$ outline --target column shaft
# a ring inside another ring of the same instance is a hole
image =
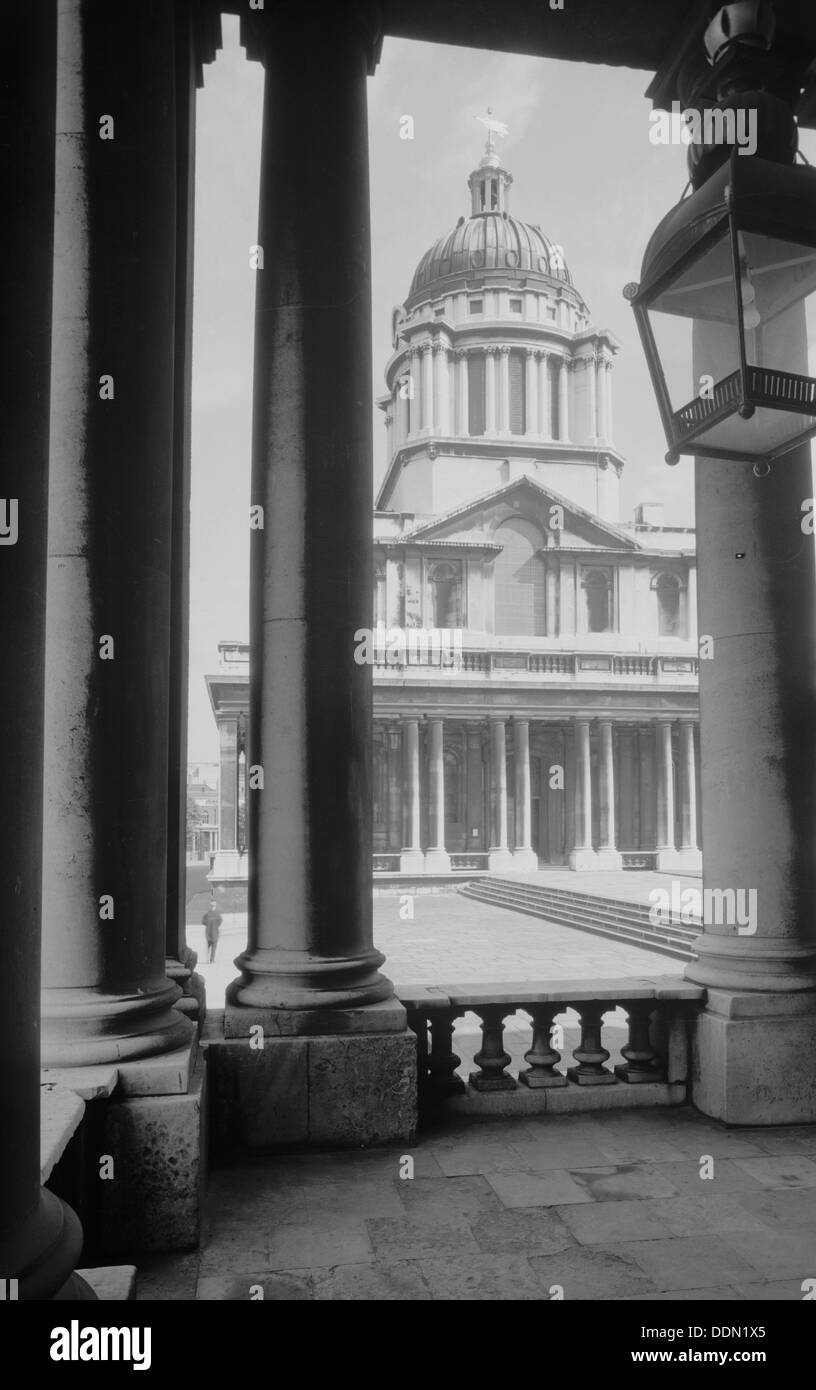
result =
[[[435,352],[436,378],[435,382],[436,394],[436,422],[438,432],[443,436],[448,436],[450,432],[450,391],[448,367],[448,348],[442,344],[437,344]]]
[[[598,725],[600,738],[599,761],[600,839],[597,856],[605,868],[621,868],[622,860],[617,848],[615,809],[615,789],[613,727],[611,721],[601,720]]]
[[[514,746],[515,802],[515,846],[513,855],[514,867],[534,871],[538,868],[538,857],[532,846],[532,821],[529,722],[525,720],[516,720],[513,727]]]
[[[509,348],[504,346],[499,348],[498,418],[498,430],[505,433],[509,432],[510,426],[510,392],[509,369]]]
[[[536,355],[534,350],[528,350],[526,356],[526,397],[525,406],[526,410],[525,431],[526,435],[535,435],[540,434],[538,414],[538,379]]]
[[[490,869],[503,869],[513,865],[508,846],[506,739],[505,721],[501,719],[490,719],[490,784],[491,836],[488,862]]]
[[[570,854],[570,867],[578,870],[595,867],[595,856],[592,846],[592,801],[590,735],[589,720],[580,719],[575,722],[575,819],[574,846]]]
[[[401,857],[401,871],[406,872],[422,872],[424,868],[424,856],[420,847],[420,773],[418,721],[414,718],[403,720],[403,845]]]
[[[0,686],[0,720],[4,736],[3,771],[8,784],[0,805],[3,853],[0,862],[0,1029],[3,1063],[0,1073],[0,1111],[4,1121],[0,1138],[0,1279],[17,1279],[19,1300],[51,1300],[64,1286],[81,1251],[82,1233],[76,1217],[58,1198],[40,1187],[40,1088],[39,1017],[43,780],[43,725],[48,462],[48,431],[54,207],[54,155],[57,7],[10,0],[3,12],[4,75],[0,88],[0,177],[6,200],[0,225],[0,260],[4,333],[13,349],[5,355],[0,408],[0,448],[5,496],[0,502],[0,564],[5,600],[0,606],[0,648],[7,658]],[[81,1296],[70,1284],[64,1296]]]
[[[694,740],[694,722],[683,719],[680,723],[681,814],[681,850],[697,850],[697,809],[696,774]]]
[[[245,26],[265,67],[259,239],[266,265],[257,282],[251,502],[264,506],[265,529],[250,532],[249,886],[247,951],[238,961],[243,977],[228,988],[227,1031],[245,1029],[239,1009],[290,1011],[286,1028],[310,1028],[308,1013],[392,999],[392,984],[378,972],[384,957],[373,947],[371,880],[371,666],[354,662],[355,631],[371,626],[372,488],[369,202],[366,101],[368,49],[362,8],[354,25],[338,10],[317,12],[309,5],[289,11],[260,12]],[[332,226],[332,254],[325,255],[325,229]]]
[[[113,22],[93,23],[97,7],[69,0],[61,8],[57,132],[54,305],[45,730],[43,1057],[49,1065],[78,1065],[144,1056],[181,1045],[191,1036],[191,1025],[172,1006],[180,991],[165,978],[168,805],[169,681],[173,478],[177,172],[174,9],[156,0],[121,0]],[[100,113],[112,113],[116,138],[100,139]]]
[[[463,350],[458,350],[456,356],[458,367],[458,408],[459,412],[458,427],[458,435],[465,437],[469,436],[469,396],[468,363],[467,353]]]
[[[426,872],[447,872],[451,866],[445,843],[445,797],[444,774],[444,725],[441,719],[430,720],[428,737],[429,843],[425,858]]]
[[[433,346],[429,341],[422,345],[422,429],[432,432],[435,428],[436,418],[436,406],[434,389]]]
[[[488,347],[485,354],[485,431],[487,435],[495,434],[497,425],[497,389],[496,350]]]
[[[569,372],[566,358],[562,358],[560,362],[558,385],[559,417],[559,440],[564,441],[569,441],[570,437],[569,383]]]
[[[672,756],[672,723],[667,720],[659,720],[657,726],[657,849],[673,851],[675,847],[675,803],[674,770]]]
[[[538,379],[538,433],[544,439],[551,439],[551,414],[550,391],[549,355],[544,351],[537,353]]]

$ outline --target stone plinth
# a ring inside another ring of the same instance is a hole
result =
[[[698,1016],[693,1034],[691,1099],[706,1114],[734,1125],[776,1125],[813,1122],[816,1113],[816,993],[735,992],[709,989],[705,1010]]]
[[[224,1016],[212,1011],[202,1041],[208,1057],[210,1081],[210,1139],[214,1155],[242,1152],[261,1153],[307,1145],[357,1147],[409,1141],[416,1126],[416,1037],[410,1030],[361,1032],[359,1019],[350,1023],[357,1032],[278,1036],[265,1032],[243,1037],[226,1036]]]

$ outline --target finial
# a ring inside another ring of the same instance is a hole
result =
[[[478,116],[477,118],[485,127],[488,133],[485,149],[486,156],[491,157],[496,153],[495,135],[506,136],[509,132],[506,124],[493,118],[492,107],[487,107],[487,116]]]

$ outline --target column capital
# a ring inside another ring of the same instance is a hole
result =
[[[501,357],[508,357],[510,353],[511,349],[509,345],[503,344],[498,346],[496,350]]]
[[[368,75],[373,76],[381,55],[383,36],[382,10],[377,0],[353,0],[336,9],[327,8],[320,0],[299,0],[297,7],[283,7],[276,5],[268,10],[254,10],[242,13],[240,23],[240,40],[250,60],[264,62],[270,47],[284,43],[308,45],[314,35],[330,32],[333,45],[339,39],[354,36],[364,51]]]
[[[418,346],[418,351],[423,357],[433,353],[435,349],[435,345],[433,340],[426,340]]]
[[[457,361],[461,361],[466,360],[471,350],[470,348],[464,347],[457,347],[459,348],[453,349],[454,355]]]

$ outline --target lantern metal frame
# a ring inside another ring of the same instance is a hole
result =
[[[776,368],[755,366],[748,361],[741,282],[740,233],[746,232],[781,239],[816,249],[816,168],[781,164],[741,154],[735,149],[726,163],[703,186],[671,210],[653,234],[644,257],[641,283],[627,285],[623,292],[634,311],[669,449],[665,461],[676,465],[681,454],[769,464],[816,435],[816,378]],[[697,396],[676,410],[673,406],[649,314],[654,301],[696,261],[723,239],[724,231],[729,238],[736,307],[739,366],[715,384],[711,396]],[[758,406],[812,417],[812,424],[770,450],[734,449],[697,441],[699,435],[735,414],[749,420]]]

